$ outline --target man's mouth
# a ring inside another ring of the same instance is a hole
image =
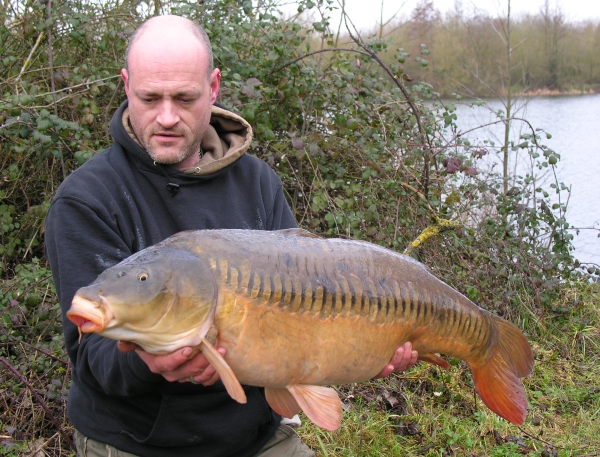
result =
[[[161,132],[159,132],[152,135],[157,140],[161,142],[172,142],[177,140],[181,138],[183,136],[175,133]]]

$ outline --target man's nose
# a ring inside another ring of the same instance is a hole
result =
[[[157,117],[157,122],[162,126],[167,129],[172,127],[176,125],[180,120],[176,104],[172,101],[168,100],[163,100],[159,107],[159,111]]]

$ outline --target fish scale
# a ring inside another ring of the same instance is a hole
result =
[[[449,363],[437,354],[441,353],[464,360],[472,370],[475,387],[486,405],[511,422],[522,424],[527,412],[527,399],[519,379],[533,370],[533,355],[526,339],[517,327],[482,309],[432,275],[415,260],[373,244],[358,241],[320,238],[299,229],[274,232],[238,230],[202,230],[179,233],[155,246],[145,249],[102,273],[95,282],[77,292],[67,317],[79,326],[82,333],[95,332],[113,339],[128,339],[150,352],[167,353],[185,346],[197,346],[215,368],[229,393],[236,401],[245,402],[245,394],[239,383],[265,387],[266,399],[277,413],[289,417],[301,410],[318,425],[331,431],[338,427],[343,413],[336,391],[324,385],[357,382],[373,378],[389,362],[397,347],[410,340],[420,359],[449,369]],[[216,334],[216,344],[227,350],[223,358],[208,340],[208,334]]]

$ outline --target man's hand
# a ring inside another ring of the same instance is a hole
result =
[[[130,352],[135,351],[139,356],[147,365],[151,372],[162,375],[167,381],[190,382],[201,384],[208,386],[214,384],[219,378],[218,374],[202,353],[190,347],[182,348],[169,354],[161,355],[150,354],[142,349],[135,343],[120,341],[118,343],[118,349],[124,352]],[[223,347],[216,350],[223,356],[226,351]]]
[[[410,342],[406,342],[403,346],[399,347],[390,361],[375,378],[387,377],[394,371],[403,372],[415,365],[417,361],[418,355],[417,351],[412,350],[412,346]]]

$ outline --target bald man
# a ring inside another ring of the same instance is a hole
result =
[[[114,115],[110,125],[113,145],[95,156],[66,179],[57,192],[46,219],[46,250],[64,316],[77,289],[92,282],[103,270],[177,232],[192,229],[246,229],[275,230],[297,227],[284,195],[280,179],[266,163],[245,153],[251,142],[252,128],[243,118],[215,104],[221,81],[220,71],[213,68],[212,47],[204,31],[193,22],[177,16],[159,16],[146,21],[129,40],[122,77],[127,98]],[[293,428],[269,407],[262,388],[244,386],[248,402],[242,406],[229,397],[213,368],[203,356],[186,347],[167,355],[151,355],[130,343],[110,340],[93,334],[85,334],[80,341],[76,326],[63,317],[65,342],[73,368],[73,382],[69,394],[68,415],[75,427],[78,456],[196,457],[313,456],[312,451],[300,441]],[[416,363],[416,353],[407,344],[400,348],[381,375],[386,376],[394,369],[402,371]]]

